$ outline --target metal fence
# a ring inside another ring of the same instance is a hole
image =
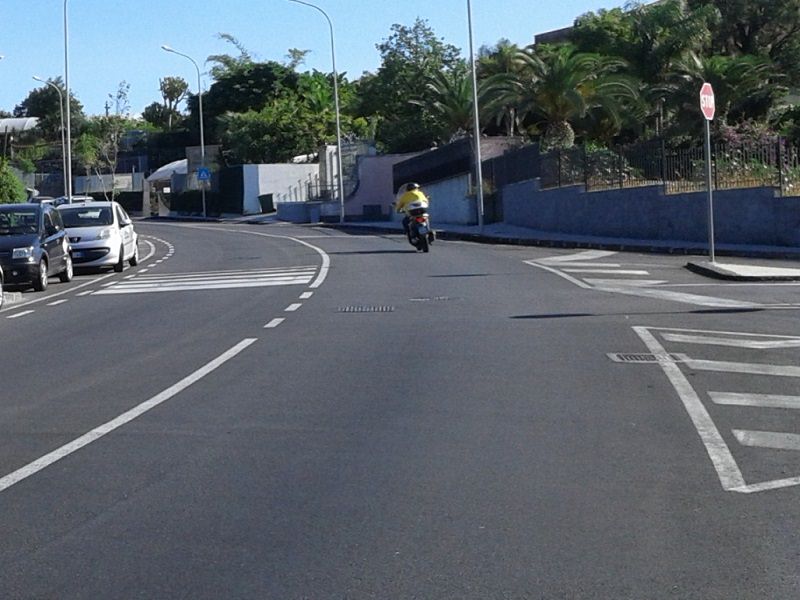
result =
[[[704,148],[669,148],[661,139],[650,142],[613,148],[576,147],[568,150],[554,151],[541,156],[541,188],[548,188],[581,185],[588,191],[629,188],[653,185],[663,185],[667,194],[701,191],[705,189],[706,158]],[[791,145],[784,138],[758,144],[715,144],[712,149],[712,178],[715,189],[730,189],[756,187],[773,187],[781,196],[800,196],[800,147]]]

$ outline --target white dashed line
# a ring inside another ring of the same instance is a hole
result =
[[[271,328],[275,328],[281,324],[286,319],[282,318],[277,318],[273,319],[263,327],[266,329]]]
[[[34,310],[27,310],[29,311],[25,311],[6,317],[8,319],[14,319],[22,317],[31,314],[35,312]]]
[[[140,274],[145,273],[146,273],[150,270],[147,268],[142,268],[144,269],[140,269],[139,272]]]
[[[294,312],[298,310],[302,305],[301,303],[294,303],[290,305],[285,309],[285,312]]]
[[[308,299],[312,297],[313,296],[313,292],[303,292],[299,297],[299,299]]]
[[[68,302],[68,300],[66,299],[62,299],[46,304],[49,306],[56,306]]]
[[[87,296],[93,293],[93,291],[92,290],[88,290],[77,294],[78,297],[82,297]]]

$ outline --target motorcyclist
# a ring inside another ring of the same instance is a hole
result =
[[[411,182],[400,186],[396,196],[395,209],[398,213],[403,213],[404,217],[402,223],[406,236],[410,236],[410,223],[412,212],[419,212],[417,211],[427,212],[429,205],[429,200],[422,190],[419,184]],[[434,236],[431,231],[429,235],[429,241],[433,241]]]

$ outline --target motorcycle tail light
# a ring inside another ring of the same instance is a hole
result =
[[[416,222],[419,223],[423,223],[425,222],[425,218],[420,216],[421,217],[416,217]]]

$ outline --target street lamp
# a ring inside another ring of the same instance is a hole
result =
[[[203,118],[202,89],[200,69],[196,61],[189,56],[174,49],[167,45],[162,45],[160,49],[181,56],[191,61],[195,68],[197,73],[198,87],[198,99],[200,127],[201,164],[202,169],[206,167],[205,156],[204,129]],[[205,182],[199,182],[201,189],[203,218],[207,217],[206,203]]]
[[[304,5],[315,9],[324,15],[328,23],[330,32],[334,85],[334,93],[336,120],[337,150],[338,188],[340,203],[340,223],[343,223],[345,219],[344,198],[341,134],[340,113],[340,108],[338,86],[338,75],[336,65],[335,53],[334,32],[332,22],[330,18],[326,12],[318,6],[302,0],[291,0],[289,1]]]
[[[470,57],[472,77],[474,131],[475,161],[477,195],[478,207],[477,205],[479,231],[482,231],[484,224],[484,204],[483,189],[482,164],[480,141],[480,127],[478,97],[477,85],[476,60],[473,44],[473,34],[471,1],[467,0],[469,35]]]
[[[68,0],[64,0],[63,7],[64,35],[65,84],[66,91],[64,100],[66,119],[66,169],[65,173],[66,183],[66,200],[70,203],[72,195],[72,165],[71,142],[71,121],[70,98],[69,64],[68,41],[68,17],[67,8]]]
[[[59,87],[53,83],[37,76],[33,76],[34,80],[44,83],[55,89],[59,96],[60,115],[61,125],[62,160],[64,179],[64,196],[67,197],[67,181],[66,166],[67,162],[66,155],[65,129],[64,124],[64,116],[63,95]]]

